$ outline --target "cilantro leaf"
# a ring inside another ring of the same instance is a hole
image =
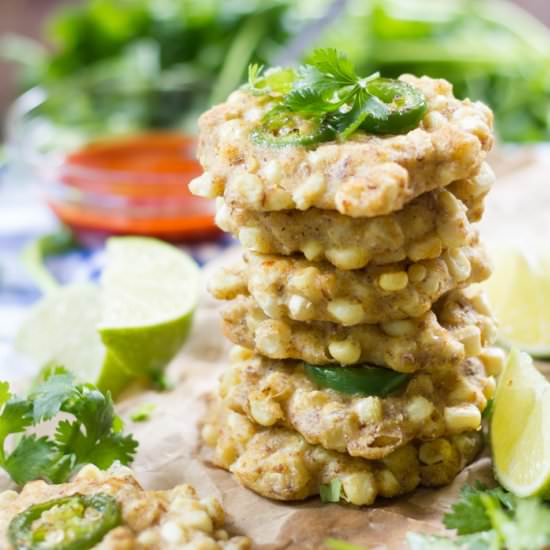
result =
[[[137,442],[131,435],[125,436],[119,433],[110,433],[102,439],[101,444],[95,447],[87,457],[86,462],[94,464],[101,469],[108,469],[115,461],[119,461],[122,465],[127,465],[132,462],[138,446]]]
[[[492,489],[488,489],[482,483],[477,483],[475,487],[469,486],[465,486],[462,488],[459,501],[452,506],[452,511],[444,515],[443,521],[445,526],[450,529],[456,529],[459,535],[469,534],[489,530],[492,526],[491,521],[486,511],[486,506],[482,498],[490,498],[503,505],[509,510],[513,509],[514,505],[514,497],[499,487]]]
[[[64,402],[75,395],[74,376],[64,369],[57,368],[51,371],[43,383],[39,385],[29,398],[33,403],[33,419],[35,423],[53,418],[60,410]]]
[[[532,498],[518,499],[515,514],[511,516],[502,510],[500,502],[489,497],[484,497],[487,511],[496,532],[504,542],[506,547],[515,550],[537,550],[547,548],[550,543],[550,509],[539,498]]]
[[[131,463],[138,445],[131,435],[125,436],[121,433],[121,421],[115,414],[113,402],[109,393],[104,394],[90,384],[75,384],[72,375],[63,370],[55,369],[47,379],[40,384],[27,400],[13,397],[4,404],[0,417],[0,464],[17,484],[22,484],[34,479],[44,479],[53,483],[65,482],[83,464],[92,463],[104,470],[117,460],[126,465]],[[38,437],[33,434],[23,436],[13,451],[7,455],[5,449],[5,440],[11,434],[20,433],[44,420],[52,420],[59,413],[68,413],[73,419],[63,419],[58,422],[53,437]],[[0,400],[9,394],[9,388],[0,386]]]
[[[327,48],[323,49],[315,49],[309,59],[309,64],[316,68],[320,73],[331,79],[340,86],[352,85],[356,83],[359,79],[355,71],[353,64],[350,60],[344,53],[333,48]]]
[[[322,484],[320,487],[320,498],[322,502],[327,503],[336,503],[340,501],[341,494],[342,488],[342,482],[338,479],[333,479],[327,484]]]
[[[16,483],[21,485],[29,481],[40,478],[44,478],[50,481],[55,481],[49,474],[63,457],[56,445],[46,437],[37,437],[34,433],[29,436],[24,436],[11,454],[7,458],[3,467],[10,476]]]

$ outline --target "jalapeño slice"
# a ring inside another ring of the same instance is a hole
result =
[[[410,375],[396,372],[386,368],[371,366],[337,367],[331,366],[320,366],[305,364],[305,371],[308,377],[320,387],[333,389],[345,394],[369,396],[386,396],[398,391],[410,379]]]
[[[87,496],[77,494],[52,500],[31,506],[14,517],[8,527],[8,538],[15,550],[88,550],[100,542],[109,531],[121,524],[122,518],[119,505],[113,496],[100,493],[95,495]]]
[[[251,141],[257,145],[275,147],[300,146],[305,147],[312,146],[319,143],[331,140],[335,138],[335,132],[333,128],[320,119],[310,118],[304,119],[294,114],[282,112],[275,108],[266,114],[261,125],[253,130],[250,135]]]
[[[420,90],[403,81],[386,78],[377,78],[366,83],[365,88],[375,101],[376,105],[368,109],[360,128],[372,133],[387,134],[404,133],[418,126],[427,109],[426,99]]]

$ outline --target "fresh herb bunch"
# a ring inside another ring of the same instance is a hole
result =
[[[462,489],[459,501],[453,505],[451,512],[445,515],[444,523],[447,528],[456,530],[459,536],[455,539],[409,532],[407,539],[411,550],[453,550],[457,549],[472,550],[542,550],[550,546],[550,507],[538,498],[518,498],[499,487],[490,489],[479,483],[474,486],[466,486]]]
[[[427,108],[426,101],[421,91],[402,81],[383,78],[376,72],[366,77],[359,77],[349,57],[334,48],[315,50],[306,64],[294,69],[272,69],[262,74],[262,66],[250,65],[247,88],[253,95],[270,96],[276,105],[264,116],[261,127],[251,135],[254,142],[261,144],[278,145],[309,145],[337,138],[343,141],[360,129],[379,134],[393,134],[407,132],[418,125]]]
[[[52,369],[44,381],[25,399],[11,395],[8,382],[0,382],[0,405],[2,409],[0,416],[0,465],[16,483],[21,485],[31,480],[42,479],[52,483],[61,483],[69,479],[73,473],[85,464],[94,464],[101,469],[108,469],[116,460],[125,465],[132,463],[138,444],[132,435],[122,435],[122,421],[115,414],[110,393],[104,394],[91,384],[75,384],[73,375],[64,369],[57,367]],[[24,434],[10,454],[6,450],[6,440],[9,435],[24,433],[30,428],[55,418],[60,413],[71,415],[74,419],[63,419],[58,422],[53,437],[41,436],[31,433]]]

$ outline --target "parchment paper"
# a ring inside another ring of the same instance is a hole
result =
[[[203,291],[203,297],[196,313],[192,333],[182,352],[168,369],[169,378],[177,383],[174,390],[164,393],[148,391],[123,399],[118,408],[126,423],[126,430],[132,432],[141,444],[133,467],[139,480],[147,489],[164,489],[184,482],[193,484],[202,496],[213,495],[220,499],[227,513],[227,527],[232,533],[249,535],[256,549],[267,550],[292,549],[322,549],[324,540],[331,536],[370,548],[394,550],[407,548],[404,535],[409,531],[444,533],[441,516],[456,499],[462,484],[478,479],[493,484],[490,462],[487,451],[449,486],[439,490],[421,489],[405,497],[392,500],[378,500],[375,507],[359,508],[348,505],[321,504],[317,498],[300,503],[280,503],[267,500],[240,486],[228,472],[208,466],[201,460],[197,425],[205,410],[204,395],[216,390],[217,380],[226,364],[229,345],[222,335],[217,303]],[[511,155],[507,153],[496,159],[497,171],[501,179],[488,203],[486,220],[483,224],[486,235],[502,236],[502,227],[510,234],[517,233],[510,221],[515,214],[514,223],[524,229],[528,219],[536,221],[535,233],[549,236],[550,202],[549,164],[540,155],[529,152]],[[148,421],[140,423],[132,422],[129,417],[143,403],[154,403],[156,407]],[[204,286],[214,266],[209,266],[202,272]],[[217,260],[215,264],[225,263],[238,249]]]

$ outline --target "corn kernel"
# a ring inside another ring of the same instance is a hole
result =
[[[481,336],[481,331],[477,326],[471,325],[462,327],[460,330],[455,331],[454,336],[463,344],[465,353],[467,357],[474,357],[479,355],[482,351]]]
[[[257,328],[255,332],[255,341],[259,351],[265,354],[269,357],[280,358],[285,358],[287,349],[291,338],[291,331],[288,325],[281,321],[273,320],[268,320],[261,323]]]
[[[332,249],[327,249],[325,253],[328,260],[334,265],[340,269],[345,270],[359,269],[368,264],[369,258],[367,251],[362,248],[356,247],[351,247],[347,248],[341,249],[330,248]]]
[[[259,424],[263,426],[273,426],[277,421],[283,417],[283,413],[280,404],[273,400],[264,398],[259,392],[253,392],[250,397],[250,413],[253,419]]]
[[[422,444],[419,449],[419,458],[421,462],[428,465],[432,465],[448,461],[453,455],[453,448],[450,442],[445,439],[437,439]]]
[[[423,265],[418,263],[414,263],[409,267],[407,272],[409,280],[413,283],[417,283],[422,282],[425,278],[427,274],[427,268]]]
[[[479,358],[482,362],[486,371],[487,375],[492,376],[498,376],[500,373],[504,365],[506,357],[504,350],[496,347],[490,347],[488,348],[484,348],[480,354],[479,353]]]
[[[444,417],[447,428],[450,433],[459,433],[465,431],[478,429],[481,422],[481,414],[478,408],[472,404],[465,404],[465,405],[446,407],[444,410]]]
[[[281,188],[275,188],[268,190],[265,196],[265,209],[272,211],[277,211],[292,208],[293,204],[291,196],[287,191]]]
[[[233,186],[240,201],[249,207],[261,208],[262,206],[264,195],[264,190],[262,182],[255,174],[245,173],[234,177]]]
[[[483,390],[482,390],[485,398],[488,399],[492,399],[494,396],[496,388],[496,383],[495,378],[491,376],[491,377],[487,378],[484,385]]]
[[[408,417],[413,423],[420,424],[426,421],[430,417],[434,410],[434,405],[423,396],[417,395],[410,399],[406,406],[406,412]]]
[[[439,257],[442,252],[442,243],[440,237],[433,235],[412,244],[408,247],[408,255],[411,260],[418,261],[425,259],[433,259]]]
[[[459,282],[466,280],[471,275],[471,266],[470,262],[464,253],[460,248],[452,248],[445,251],[443,258],[452,276]]]
[[[387,498],[395,496],[399,494],[401,490],[400,484],[395,476],[391,471],[385,469],[383,470],[379,470],[376,474],[377,482],[379,489],[380,495]]]
[[[214,178],[210,173],[206,172],[189,183],[189,189],[192,194],[202,197],[212,199],[223,194],[224,188],[223,181],[219,178]]]
[[[307,260],[312,261],[318,260],[322,256],[323,252],[323,248],[322,244],[318,241],[311,240],[304,243],[301,248],[302,251]]]
[[[271,246],[266,236],[263,231],[257,228],[243,227],[239,231],[238,238],[243,247],[261,253],[267,253],[271,252]]]
[[[364,319],[364,310],[361,304],[354,303],[353,301],[346,299],[337,299],[329,302],[327,306],[327,310],[336,320],[338,322],[346,326],[358,324]]]
[[[399,272],[389,273],[384,273],[379,277],[378,282],[379,286],[384,290],[390,292],[398,291],[402,290],[406,288],[408,284],[408,275],[404,270]]]
[[[488,163],[484,162],[481,166],[479,173],[474,177],[475,183],[476,183],[475,188],[477,192],[476,196],[481,196],[486,194],[490,189],[495,182],[496,178],[495,174],[492,169]]]
[[[324,176],[318,173],[310,176],[300,185],[295,190],[292,197],[298,210],[306,210],[311,207],[320,196],[325,192],[326,184]]]
[[[182,540],[183,534],[182,530],[176,523],[172,521],[168,521],[161,526],[160,531],[161,538],[167,543],[172,544],[177,544]]]
[[[252,358],[253,354],[252,350],[236,345],[230,349],[229,354],[230,361],[234,363],[248,360],[248,359]]]
[[[415,334],[416,330],[416,326],[414,322],[409,320],[398,320],[394,321],[389,321],[381,324],[381,328],[388,336],[395,337],[409,337]]]
[[[231,220],[230,209],[225,203],[222,197],[217,197],[217,204],[215,218],[215,223],[222,231],[229,232],[231,227]]]
[[[346,498],[349,502],[358,506],[369,505],[373,503],[377,495],[375,478],[371,472],[356,472],[358,473],[349,474],[341,478],[343,492]]]
[[[306,268],[297,270],[296,272],[292,274],[288,281],[288,285],[291,290],[304,296],[311,300],[318,300],[321,296],[321,292],[319,288],[318,281],[320,277],[319,271],[314,267],[311,266]]]
[[[353,408],[360,422],[366,425],[381,422],[383,415],[383,409],[381,400],[378,397],[370,396],[368,397],[362,398],[356,401]]]
[[[331,355],[335,360],[342,364],[352,364],[357,362],[361,356],[361,346],[357,341],[351,338],[341,341],[334,341],[330,343],[328,348]]]
[[[264,177],[268,183],[275,186],[279,185],[283,174],[279,162],[273,160],[269,160],[265,165],[262,171]]]
[[[447,123],[447,119],[440,113],[436,111],[429,111],[424,118],[423,121],[424,126],[428,129],[435,129],[439,128],[443,126]]]
[[[311,301],[299,295],[292,295],[289,300],[288,304],[288,308],[290,313],[290,317],[297,320],[302,321],[306,321],[311,319],[313,315],[313,305]]]

